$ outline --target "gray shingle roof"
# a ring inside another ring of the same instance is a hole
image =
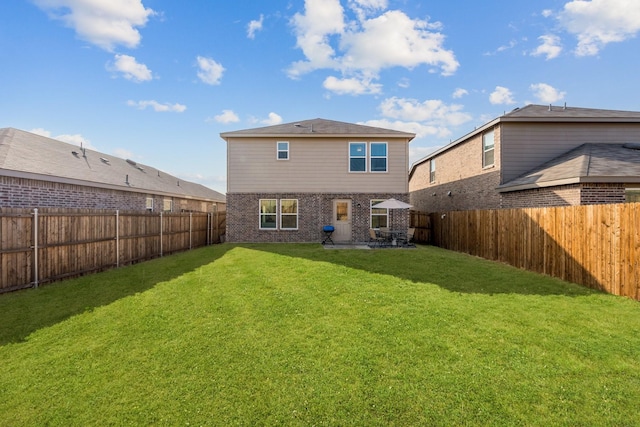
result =
[[[128,191],[140,192],[218,202],[225,202],[225,195],[199,184],[182,180],[152,167],[87,149],[83,151],[79,147],[56,140],[13,128],[1,128],[0,133],[0,175],[25,176],[56,182],[60,182]]]
[[[526,173],[515,179],[498,187],[502,191],[510,191],[582,182],[592,182],[605,183],[609,182],[640,183],[640,146],[632,144],[588,143],[579,146]]]
[[[504,121],[587,121],[591,122],[606,121],[611,121],[616,122],[620,121],[627,122],[636,122],[640,121],[640,112],[572,107],[561,106],[539,105],[532,104],[521,108],[517,108],[499,118]]]
[[[416,135],[411,133],[381,128],[329,120],[319,118],[315,119],[250,129],[221,133],[220,136],[225,140],[230,137],[292,137],[305,135],[305,137],[350,136],[371,136],[387,138],[404,138],[413,139]]]

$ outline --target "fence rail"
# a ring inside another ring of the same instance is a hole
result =
[[[0,213],[0,293],[30,287],[35,287],[43,283],[120,266],[177,252],[220,242],[221,235],[225,233],[226,213],[163,213],[157,214],[134,212],[48,209],[44,210],[35,209],[31,210],[1,208]]]
[[[540,208],[447,212],[430,214],[432,227],[433,245],[507,263],[517,267],[545,274],[614,294],[640,300],[640,203],[617,204]]]

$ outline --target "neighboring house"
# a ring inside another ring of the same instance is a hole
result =
[[[175,212],[187,211],[196,212],[212,212],[223,210],[226,202],[224,195],[199,184],[185,181],[151,167],[66,143],[53,139],[11,128],[1,128],[0,133],[0,207],[23,208],[62,208],[109,209],[130,211]]]
[[[558,206],[624,202],[638,200],[640,192],[640,123],[640,112],[621,111],[555,106],[527,105],[497,118],[413,164],[409,176],[410,201],[416,209],[429,212],[460,210]]]
[[[410,133],[321,119],[314,119],[300,122],[222,133],[221,137],[227,142],[227,240],[233,242],[317,242],[323,238],[323,226],[332,224],[335,229],[332,239],[336,242],[364,242],[369,240],[369,228],[389,227],[396,228],[407,227],[408,211],[391,212],[373,207],[376,203],[392,197],[404,201],[408,201],[408,145],[415,135]]]

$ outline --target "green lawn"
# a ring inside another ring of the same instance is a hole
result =
[[[319,245],[240,245],[222,244],[26,291],[0,295],[0,426],[172,425],[427,426],[484,425],[517,426],[640,426],[640,303],[472,257],[422,245],[414,250],[325,250]]]

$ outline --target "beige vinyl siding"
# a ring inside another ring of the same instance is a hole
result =
[[[505,123],[501,124],[502,140],[508,143],[502,145],[501,156],[503,165],[501,183],[507,182],[584,143],[613,143],[640,142],[640,124],[623,123]]]
[[[228,138],[228,192],[233,193],[264,192],[376,192],[402,193],[408,191],[407,174],[408,143],[406,139],[368,139],[367,142],[387,142],[388,158],[388,171],[384,173],[349,173],[349,142],[366,140],[362,138],[347,139],[343,138],[289,138],[289,160],[285,162],[276,160],[276,140],[282,142],[283,138],[265,138],[261,140],[250,138]]]

